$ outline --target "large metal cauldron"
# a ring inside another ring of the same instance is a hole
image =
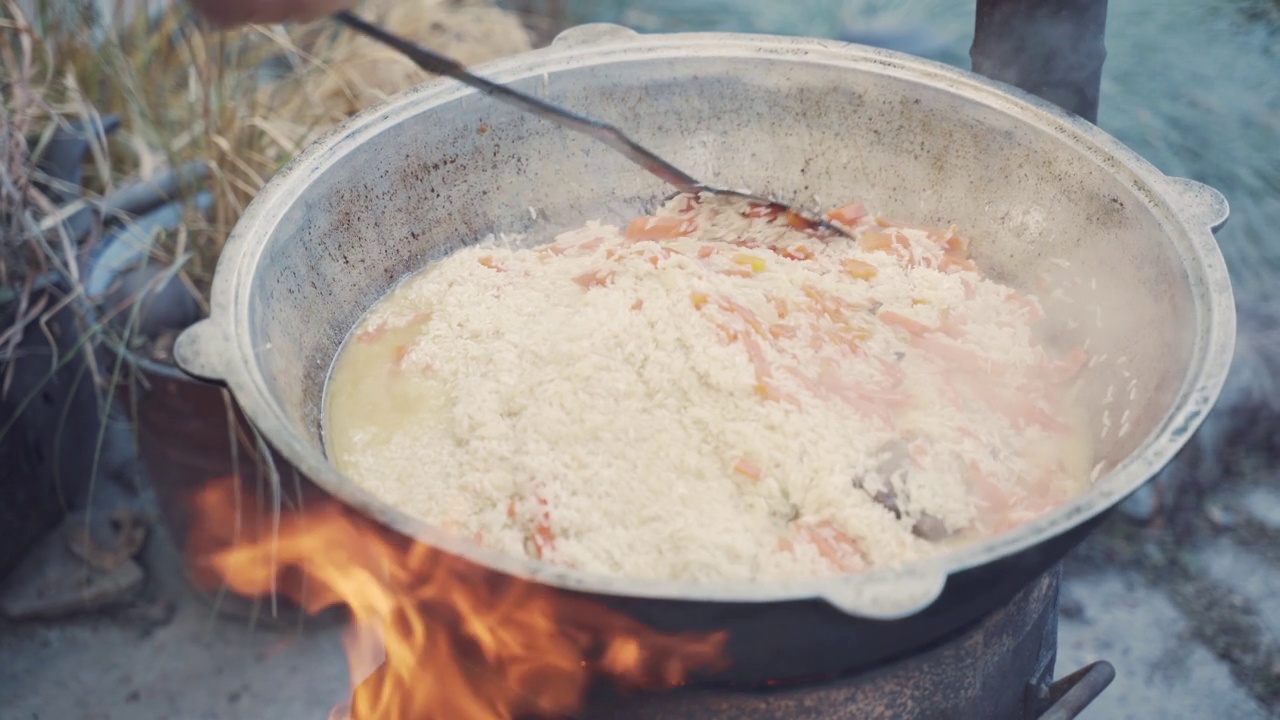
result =
[[[181,335],[176,352],[181,365],[195,376],[224,381],[265,436],[318,486],[389,527],[497,571],[599,597],[660,629],[731,629],[732,681],[757,681],[855,670],[927,646],[990,611],[1061,558],[1113,506],[1163,467],[1192,434],[1217,397],[1232,355],[1235,321],[1229,278],[1211,232],[1226,220],[1227,204],[1217,192],[1191,181],[1166,177],[1099,129],[1023,93],[968,73],[895,53],[829,41],[729,34],[637,35],[621,28],[596,25],[569,30],[552,47],[486,65],[482,73],[616,124],[700,178],[820,205],[857,201],[911,223],[960,224],[992,276],[1033,290],[1047,280],[1059,289],[1046,303],[1065,346],[1087,339],[1098,361],[1088,371],[1084,396],[1094,419],[1102,475],[1079,500],[1015,532],[900,570],[785,584],[693,585],[602,577],[496,554],[430,527],[353,485],[327,462],[321,440],[321,397],[330,363],[350,327],[394,282],[428,262],[493,231],[554,231],[600,217],[621,221],[670,191],[608,150],[449,82],[430,82],[361,115],[310,148],[271,182],[245,214],[222,255],[213,288],[212,317]]]

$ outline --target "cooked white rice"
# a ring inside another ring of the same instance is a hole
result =
[[[653,219],[637,221],[628,231],[594,222],[532,250],[492,240],[460,251],[401,284],[362,321],[333,368],[327,401],[326,432],[333,461],[348,477],[398,508],[509,553],[588,570],[632,577],[707,581],[782,578],[841,573],[921,558],[964,538],[1006,530],[1063,501],[1087,481],[1090,460],[1074,421],[1066,383],[1079,361],[1052,359],[1036,341],[1037,301],[981,276],[967,259],[957,233],[893,226],[870,217],[848,219],[859,240],[823,241],[774,217],[748,218],[720,202],[694,203],[680,197]]]

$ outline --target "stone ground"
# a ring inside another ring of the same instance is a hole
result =
[[[1059,676],[1102,658],[1117,666],[1117,680],[1081,717],[1087,720],[1230,718],[1234,720],[1280,718],[1280,488],[1269,480],[1255,484],[1236,484],[1195,500],[1178,523],[1158,520],[1145,528],[1117,516],[1067,562],[1060,635]],[[237,720],[255,718],[323,720],[347,687],[338,631],[333,625],[281,631],[250,628],[244,621],[214,620],[208,604],[190,594],[176,574],[177,561],[162,540],[147,553],[152,579],[142,598],[127,607],[72,621],[0,625],[0,720]]]
[[[1103,658],[1117,666],[1117,679],[1083,717],[1102,719],[1141,718],[1280,718],[1280,487],[1269,474],[1253,473],[1214,492],[1198,492],[1184,499],[1175,519],[1142,528],[1118,516],[1072,555],[1067,562],[1062,604],[1059,661],[1060,673]]]

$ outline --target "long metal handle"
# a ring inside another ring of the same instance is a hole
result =
[[[364,20],[348,11],[341,11],[332,16],[335,20],[356,31],[398,50],[427,72],[456,79],[494,98],[559,124],[569,129],[591,137],[610,147],[664,181],[687,193],[696,193],[710,188],[632,140],[615,127],[580,115],[470,73],[461,63],[436,53]]]

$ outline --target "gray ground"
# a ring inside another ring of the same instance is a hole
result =
[[[1091,719],[1156,718],[1280,718],[1280,548],[1280,491],[1268,480],[1268,484],[1225,489],[1221,495],[1196,504],[1209,509],[1194,531],[1181,540],[1171,527],[1138,530],[1125,518],[1117,518],[1069,558],[1063,597],[1058,666],[1060,675],[1097,659],[1107,659],[1118,668],[1115,682],[1083,717]]]

